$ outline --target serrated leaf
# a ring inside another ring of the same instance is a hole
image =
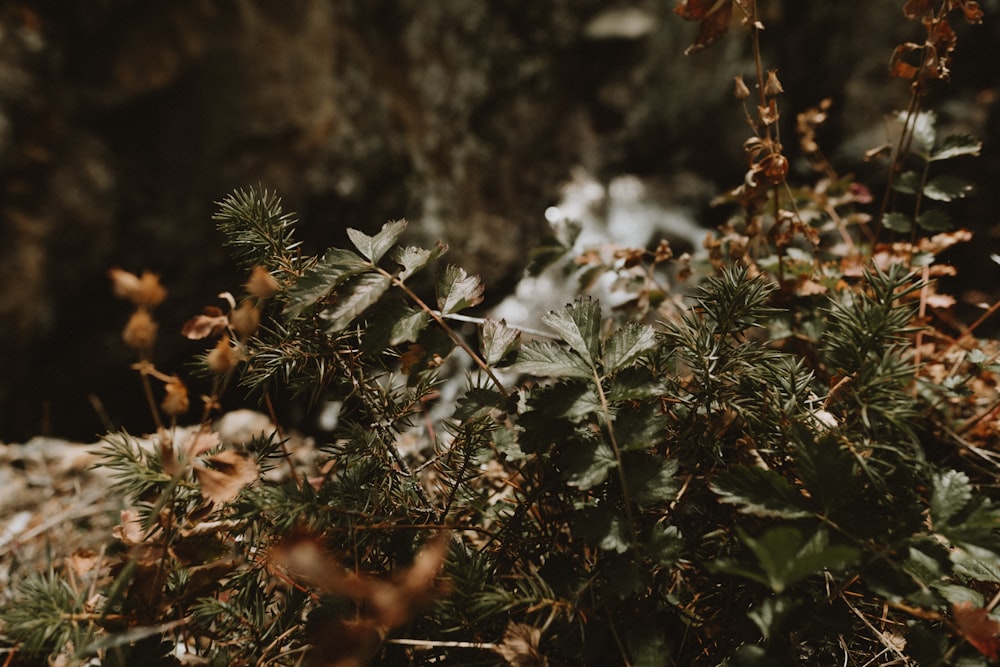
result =
[[[604,354],[604,361],[605,371],[610,373],[632,364],[645,353],[655,348],[656,344],[656,335],[652,327],[630,322],[615,331],[605,345]]]
[[[950,559],[955,567],[955,574],[972,580],[996,583],[1000,583],[1000,556],[989,550],[968,546],[964,548],[952,550],[949,555]]]
[[[929,209],[922,212],[917,219],[917,224],[923,229],[929,231],[949,231],[953,226],[949,215],[940,209]]]
[[[475,305],[481,302],[483,298],[483,287],[478,276],[469,276],[464,269],[453,265],[448,265],[439,277],[436,286],[436,293],[440,311],[444,314],[450,314]]]
[[[916,171],[907,171],[899,175],[893,183],[893,189],[904,194],[916,194],[920,189],[921,177]]]
[[[794,519],[812,516],[804,496],[781,475],[771,470],[745,466],[734,466],[716,475],[710,486],[722,502],[738,505],[741,513],[764,517]]]
[[[393,251],[392,258],[402,267],[402,271],[398,274],[398,278],[402,281],[404,281],[416,272],[422,269],[430,263],[434,261],[447,251],[448,247],[439,243],[435,248],[430,250],[413,246],[409,246],[401,248],[397,248]]]
[[[398,298],[381,300],[366,312],[364,330],[362,340],[362,352],[367,355],[380,354],[388,347],[416,341],[428,323],[429,317],[426,313],[408,306],[406,302]]]
[[[505,410],[505,398],[496,390],[483,387],[471,387],[458,401],[458,407],[453,415],[456,419],[466,422],[477,418],[495,409]]]
[[[676,526],[668,525],[664,523],[657,523],[652,528],[647,539],[643,541],[642,548],[645,555],[659,565],[664,567],[668,567],[676,563],[683,553],[684,547],[684,542],[679,530]]]
[[[531,341],[521,347],[516,362],[510,367],[512,371],[538,377],[592,378],[592,372],[583,359],[576,353],[556,343],[545,341]]]
[[[518,346],[520,341],[520,330],[507,326],[505,320],[498,321],[487,318],[483,324],[481,332],[480,347],[485,362],[489,365],[496,365]]]
[[[564,418],[576,423],[600,410],[600,402],[592,384],[576,381],[560,382],[539,392],[533,397],[532,404],[540,412],[553,418]]]
[[[603,550],[621,553],[628,551],[631,542],[626,519],[609,507],[588,507],[577,512],[574,523],[574,534],[595,544]]]
[[[765,640],[769,639],[774,629],[780,626],[783,619],[798,607],[799,603],[782,596],[773,598],[765,598],[746,615],[758,626]]]
[[[614,453],[606,443],[596,439],[591,439],[571,444],[571,448],[563,452],[563,476],[567,484],[582,490],[587,490],[602,483],[607,479],[609,472],[618,465]]]
[[[778,526],[767,531],[759,538],[753,538],[740,531],[741,537],[756,557],[760,573],[755,573],[747,565],[725,562],[720,564],[719,569],[764,582],[776,593],[781,593],[790,586],[807,577],[826,569],[840,569],[855,561],[859,551],[845,545],[829,545],[828,534],[822,529],[807,538],[797,528],[790,526]]]
[[[963,179],[950,175],[940,175],[933,179],[924,186],[923,192],[925,196],[931,199],[939,201],[951,201],[957,199],[964,198],[968,193],[972,191],[972,185]]]
[[[363,232],[352,228],[347,228],[347,234],[349,238],[361,254],[373,263],[377,263],[396,242],[404,230],[407,224],[406,220],[388,221],[375,236],[369,236]]]
[[[390,335],[388,341],[390,345],[399,345],[406,342],[413,342],[417,340],[426,327],[429,321],[429,317],[425,312],[411,309],[409,313],[395,321],[390,330]]]
[[[631,456],[623,461],[626,480],[633,499],[644,510],[668,503],[674,500],[680,486],[675,476],[678,468],[676,460],[667,460],[645,456],[637,457]]]
[[[661,397],[667,390],[663,378],[653,376],[649,369],[644,367],[626,367],[616,373],[611,380],[611,384],[608,394],[608,399],[612,401],[630,401]]]
[[[923,111],[918,113],[911,119],[909,113],[904,111],[897,114],[899,121],[905,124],[909,118],[910,122],[910,127],[912,134],[912,142],[911,147],[913,152],[928,159],[936,138],[936,114],[932,111]]]
[[[982,148],[982,142],[975,137],[967,134],[954,134],[945,137],[939,145],[932,152],[929,159],[933,161],[938,161],[952,158],[964,155],[978,156]]]
[[[544,323],[559,334],[561,338],[589,364],[591,368],[595,367],[599,352],[600,339],[601,313],[600,304],[591,297],[581,297],[572,303],[557,311],[551,311],[541,318]]]
[[[942,471],[932,476],[932,492],[930,506],[931,518],[934,526],[943,525],[968,505],[973,495],[973,490],[968,477],[964,473],[953,470]]]
[[[337,289],[335,302],[329,307],[320,313],[320,318],[326,321],[326,333],[334,333],[342,330],[367,309],[378,301],[391,285],[391,279],[381,274],[373,272],[368,272],[352,277]]]
[[[369,269],[370,265],[363,258],[348,250],[338,249],[331,249],[312,267],[305,272],[288,292],[288,301],[284,309],[285,315],[290,318],[298,317],[306,309],[324,300],[338,285],[351,277]]]
[[[616,437],[622,451],[649,449],[663,440],[667,422],[668,421],[657,403],[648,402],[637,405],[633,404],[622,408],[616,413],[614,426]]]
[[[886,213],[882,221],[883,226],[892,231],[899,233],[908,233],[912,228],[912,218],[905,214],[897,212]]]

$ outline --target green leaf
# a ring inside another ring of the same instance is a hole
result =
[[[496,365],[518,346],[520,341],[520,330],[507,326],[505,320],[499,321],[488,319],[483,322],[481,333],[480,350],[486,363],[490,365]]]
[[[574,533],[584,539],[596,544],[602,550],[623,553],[629,550],[631,542],[627,521],[611,507],[603,506],[601,507],[587,507],[577,512],[574,523]]]
[[[922,212],[917,219],[917,224],[923,229],[929,231],[949,231],[952,227],[950,216],[940,209],[929,209]]]
[[[349,238],[361,254],[373,263],[377,263],[391,247],[395,244],[407,225],[405,220],[389,221],[382,226],[381,230],[373,237],[355,229],[347,228],[347,234]]]
[[[949,556],[954,566],[955,574],[972,580],[996,583],[1000,583],[1000,556],[989,550],[966,545],[963,549],[951,549]]]
[[[893,185],[893,189],[904,194],[916,194],[920,189],[921,177],[916,171],[907,171],[899,175],[896,179]]]
[[[798,602],[782,596],[771,598],[765,598],[746,615],[759,627],[764,640],[768,640],[786,617],[799,606]]]
[[[663,377],[654,377],[649,368],[632,366],[623,368],[612,377],[608,397],[609,401],[630,401],[648,399],[659,399],[667,390]]]
[[[838,509],[856,502],[862,490],[863,483],[860,476],[856,474],[855,461],[849,452],[845,451],[835,435],[823,437],[816,441],[805,433],[802,438],[803,442],[797,449],[799,465],[797,471],[798,475],[813,501],[819,504],[826,516],[834,514]]]
[[[927,160],[936,139],[936,114],[932,111],[923,111],[918,113],[912,118],[908,112],[902,111],[897,114],[898,119],[905,124],[909,119],[912,133],[912,151]]]
[[[568,382],[563,381],[536,393],[533,403],[540,412],[553,418],[565,418],[575,423],[599,411],[601,407],[598,397],[591,383],[580,382],[576,380]]]
[[[516,362],[509,368],[513,371],[538,377],[592,378],[592,372],[580,356],[558,344],[547,341],[531,341],[521,347]]]
[[[387,347],[416,341],[430,319],[424,312],[413,308],[400,298],[381,300],[366,312],[362,341],[362,352],[366,355],[382,354]]]
[[[949,175],[940,175],[933,179],[924,186],[923,192],[926,197],[938,201],[951,201],[957,199],[964,198],[968,193],[972,191],[972,185],[961,178]]]
[[[642,543],[642,550],[645,556],[662,567],[669,567],[676,563],[683,554],[684,548],[684,541],[677,527],[660,522],[654,525],[647,538]]]
[[[619,445],[622,451],[649,449],[664,439],[668,419],[663,413],[658,403],[647,402],[636,405],[630,404],[621,408],[615,416],[614,426]]]
[[[331,306],[320,313],[320,317],[326,321],[326,333],[334,333],[342,330],[367,309],[378,301],[391,285],[391,278],[375,272],[367,272],[353,277],[338,288],[335,301]]]
[[[572,444],[563,452],[564,458],[563,476],[567,484],[582,490],[587,490],[604,482],[607,478],[610,471],[618,465],[614,453],[607,444],[595,438]]]
[[[454,414],[455,418],[464,422],[473,420],[495,409],[506,410],[505,400],[502,394],[493,389],[482,387],[471,387],[458,401],[458,407]]]
[[[469,276],[464,269],[449,264],[439,277],[436,286],[436,291],[439,308],[443,314],[450,314],[475,305],[481,302],[483,297],[483,287],[478,276]]]
[[[779,526],[769,530],[759,538],[753,538],[740,531],[741,537],[756,557],[760,573],[748,577],[765,583],[776,593],[780,593],[790,586],[820,571],[828,569],[841,569],[857,560],[859,553],[856,549],[843,545],[829,545],[828,536],[825,530],[819,530],[807,538],[797,528],[790,526]],[[739,565],[727,570],[731,564],[727,561],[719,565],[720,569],[744,576],[753,571]]]
[[[883,226],[892,231],[899,233],[908,233],[912,228],[912,218],[905,214],[897,212],[892,212],[885,215],[882,222]]]
[[[601,313],[600,304],[591,297],[580,297],[573,303],[557,311],[551,311],[541,318],[544,323],[558,333],[564,341],[594,368],[598,359],[600,340]]]
[[[936,473],[932,477],[932,492],[930,506],[930,512],[932,523],[935,527],[947,524],[950,519],[966,507],[973,497],[973,490],[968,477],[964,473],[953,470],[948,470]]]
[[[372,268],[364,259],[351,251],[339,249],[331,249],[288,290],[288,302],[285,306],[284,313],[289,318],[299,317],[304,310],[324,300],[335,287],[351,277]]]
[[[679,465],[675,460],[667,460],[646,455],[641,456],[630,456],[623,461],[626,482],[633,498],[642,510],[648,509],[674,501],[680,486],[675,476]]]
[[[416,272],[422,269],[447,251],[447,246],[439,243],[434,249],[430,250],[412,246],[408,246],[403,248],[396,247],[392,254],[392,259],[404,268],[398,275],[399,280],[404,281]]]
[[[669,667],[675,663],[671,656],[671,648],[664,636],[664,631],[662,627],[655,624],[651,627],[643,623],[630,624],[625,627],[626,641],[631,659],[630,664],[634,667]]]
[[[734,466],[716,475],[710,486],[713,491],[720,496],[721,502],[738,505],[741,513],[765,517],[792,519],[812,516],[805,497],[795,487],[779,474],[773,471],[755,467],[741,466]]]
[[[982,142],[975,137],[967,134],[954,134],[946,137],[932,152],[929,159],[933,161],[945,160],[964,155],[978,156],[982,148]]]
[[[610,373],[632,364],[644,354],[655,348],[656,344],[656,336],[652,327],[631,322],[615,331],[605,345],[604,354],[604,364],[606,372]]]

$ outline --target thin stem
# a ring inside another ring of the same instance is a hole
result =
[[[464,350],[482,371],[488,376],[505,399],[509,397],[509,393],[490,367],[447,323],[439,312],[431,308],[402,281],[396,276],[375,265],[376,270],[384,276],[390,278],[393,284],[398,287],[422,310],[432,318],[460,348]]]
[[[600,378],[594,369],[593,376],[606,426],[609,440],[617,463],[617,473],[621,487],[626,520],[629,526],[631,547],[637,560],[642,559],[636,539],[637,525],[632,510],[632,503],[629,489],[625,474],[621,450],[614,431],[609,405]]]
[[[291,475],[298,489],[303,489],[303,482],[292,460],[291,452],[287,449],[287,442],[277,417],[269,392],[265,391],[264,397],[269,416],[275,427],[275,434],[279,439],[283,457],[287,464]]]

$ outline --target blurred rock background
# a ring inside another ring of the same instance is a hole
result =
[[[408,217],[415,242],[449,242],[450,260],[482,275],[494,303],[517,281],[532,243],[545,231],[544,210],[559,199],[560,186],[579,168],[605,184],[622,175],[637,176],[654,196],[709,228],[720,216],[706,202],[742,178],[741,144],[749,132],[730,94],[733,75],[752,72],[748,41],[738,31],[702,54],[682,55],[698,29],[673,15],[673,0],[529,0],[434,2],[415,0],[73,0],[0,3],[0,441],[49,434],[90,439],[105,429],[91,400],[99,399],[113,423],[138,431],[149,427],[129,353],[118,340],[129,307],[111,296],[105,273],[110,266],[159,272],[171,295],[158,312],[162,324],[158,356],[164,370],[184,373],[183,361],[200,348],[174,335],[184,320],[245,279],[235,274],[210,218],[216,202],[234,188],[259,183],[277,190],[301,219],[300,236],[312,252],[343,240],[346,226],[374,230],[387,220]],[[920,38],[920,29],[901,18],[902,0],[762,0],[767,66],[777,68],[787,93],[782,100],[786,145],[791,143],[795,113],[832,96],[835,107],[822,135],[842,171],[861,170],[876,188],[880,173],[859,161],[870,137],[880,142],[884,115],[906,101],[906,84],[886,78],[886,62],[896,42]],[[952,84],[937,88],[930,103],[941,110],[942,122],[977,134],[986,141],[984,155],[967,168],[982,192],[964,208],[968,224],[987,236],[996,231],[997,115],[1000,2],[985,0],[986,25],[961,28]],[[965,270],[996,281],[987,258],[971,257]]]

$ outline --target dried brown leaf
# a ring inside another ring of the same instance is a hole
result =
[[[1000,632],[1000,623],[990,618],[986,609],[975,607],[971,602],[961,602],[953,606],[953,616],[957,627],[968,642],[983,654],[992,660],[997,660],[1000,655],[1000,642],[997,637]]]
[[[239,307],[233,310],[230,317],[233,330],[237,335],[240,340],[244,340],[256,333],[260,323],[260,311],[258,307],[249,300],[244,300]]]
[[[915,20],[933,14],[935,10],[930,0],[907,0],[903,8],[903,15],[909,20]]]
[[[504,658],[511,667],[545,667],[547,661],[538,649],[541,637],[541,629],[524,624],[509,622],[502,641],[495,650],[500,656]]]
[[[683,0],[675,9],[675,13],[686,19],[700,21],[699,33],[694,43],[685,50],[685,56],[697,52],[717,41],[728,31],[731,22],[733,10],[733,0]]]
[[[203,497],[213,503],[227,503],[235,499],[243,488],[257,479],[259,470],[256,462],[231,450],[227,450],[203,460],[207,465],[203,464],[195,466],[194,471],[198,479]]]
[[[142,543],[145,532],[142,526],[142,522],[137,512],[130,510],[121,510],[120,515],[120,524],[112,529],[112,534],[115,538],[121,540],[126,546],[134,546]]]
[[[228,329],[229,319],[219,308],[212,306],[204,308],[203,313],[188,320],[183,326],[181,332],[187,339],[198,340],[223,333]]]
[[[265,267],[259,265],[254,267],[250,276],[247,282],[244,286],[248,294],[258,298],[266,298],[271,296],[278,291],[279,285],[276,279],[269,273]]]
[[[218,446],[222,440],[220,436],[217,432],[200,430],[189,435],[184,444],[184,448],[185,454],[188,459],[192,459],[205,453]]]
[[[369,602],[376,619],[381,626],[390,629],[402,626],[408,622],[415,611],[425,606],[436,596],[435,580],[444,562],[448,546],[448,535],[443,533],[427,543],[416,556],[411,567],[398,574],[390,581],[372,581]]]

